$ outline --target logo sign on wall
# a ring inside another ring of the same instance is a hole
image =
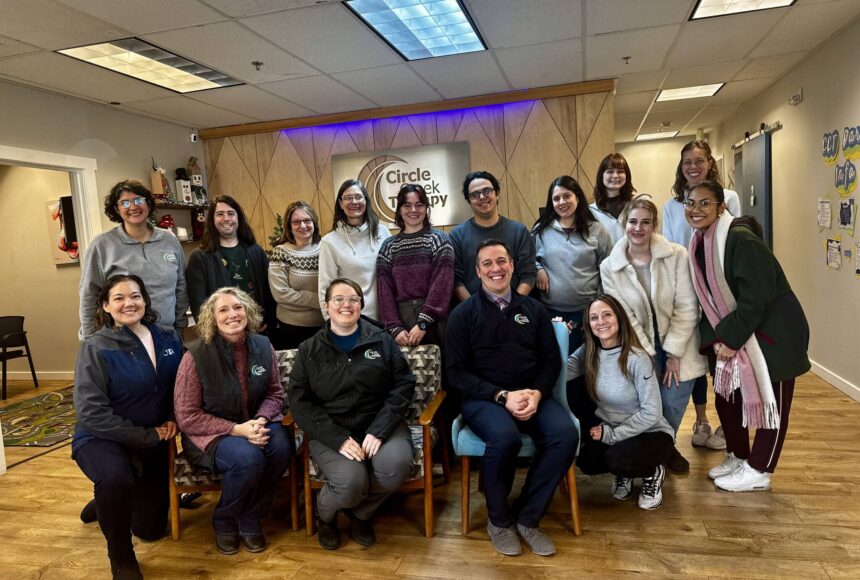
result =
[[[469,170],[469,144],[465,142],[362,153],[345,154],[332,156],[334,197],[341,183],[349,179],[359,179],[367,186],[373,207],[383,222],[394,223],[397,192],[404,183],[418,183],[424,187],[429,199],[433,226],[456,225],[472,217],[472,210],[461,194],[462,181]]]

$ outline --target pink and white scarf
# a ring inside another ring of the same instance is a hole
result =
[[[779,413],[765,359],[754,333],[737,351],[735,356],[727,361],[717,361],[713,381],[715,393],[727,401],[739,387],[743,400],[743,427],[777,429],[780,422]],[[729,212],[725,212],[707,230],[694,232],[689,248],[689,256],[695,290],[704,313],[714,330],[720,321],[737,308],[737,302],[725,277],[724,265],[726,240],[733,218]],[[703,273],[695,257],[697,249],[703,244],[706,271]]]

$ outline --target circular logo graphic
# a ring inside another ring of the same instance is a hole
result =
[[[359,172],[358,179],[364,183],[368,190],[374,209],[383,220],[391,223],[395,223],[395,212],[385,201],[386,192],[383,177],[385,169],[396,163],[401,163],[406,164],[407,162],[403,159],[393,155],[382,155],[374,158],[367,162]]]

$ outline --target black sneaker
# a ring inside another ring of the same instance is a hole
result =
[[[341,544],[341,538],[340,531],[337,525],[337,518],[332,522],[326,522],[318,517],[317,519],[318,539],[320,546],[328,550],[335,550],[339,548]]]
[[[85,524],[97,521],[97,511],[95,501],[94,499],[91,499],[81,511],[80,516],[81,521]]]
[[[241,546],[247,551],[253,553],[258,553],[264,551],[268,545],[265,537],[261,531],[260,533],[247,536],[243,535],[240,535]]]
[[[667,463],[667,468],[674,473],[682,474],[684,473],[688,473],[690,469],[689,461],[684,458],[677,449],[678,448],[674,447]]]
[[[111,566],[112,578],[115,580],[143,580],[143,576],[141,572],[133,550],[128,559],[118,563],[111,562]]]
[[[351,534],[354,540],[359,544],[366,547],[374,545],[376,541],[375,533],[370,520],[363,520],[354,515],[351,511],[347,510],[346,513],[350,521],[351,527]]]
[[[216,549],[221,553],[225,555],[232,555],[239,552],[240,538],[238,533],[216,533],[215,543],[216,545]]]

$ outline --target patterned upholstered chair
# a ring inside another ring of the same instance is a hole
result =
[[[415,347],[401,347],[413,373],[416,377],[415,395],[407,420],[412,437],[414,451],[412,469],[410,476],[400,490],[424,490],[425,537],[433,537],[434,529],[432,451],[435,444],[440,444],[441,460],[444,483],[449,481],[448,455],[445,429],[436,416],[445,394],[441,389],[441,349],[434,345],[423,345]],[[305,443],[301,448],[301,454],[305,467],[305,511],[308,536],[314,534],[313,489],[320,489],[324,483]]]
[[[172,540],[178,540],[180,535],[180,495],[184,493],[221,491],[221,475],[192,464],[177,447],[175,439],[168,442],[169,466],[170,520]],[[296,455],[294,455],[283,481],[289,486],[291,517],[291,524],[293,531],[299,530],[297,479],[296,475],[297,464]],[[286,386],[297,350],[277,351],[280,376],[286,399]],[[285,416],[284,425],[292,428],[292,420]],[[297,440],[295,449],[299,449],[301,442]]]
[[[485,454],[486,445],[465,423],[461,414],[452,423],[452,440],[454,451],[461,459],[462,478],[461,487],[461,517],[462,531],[464,535],[469,534],[470,458],[481,457]],[[568,331],[563,322],[553,322],[553,326],[560,349],[562,361],[562,368],[553,391],[553,397],[561,403],[564,409],[569,409],[566,388],[566,354],[568,350]],[[574,462],[567,471],[566,478],[562,480],[562,485],[568,496],[571,508],[574,535],[581,535],[580,511],[576,483]],[[533,457],[536,450],[532,437],[522,433],[522,445],[518,457]],[[570,418],[579,434],[580,428],[578,419],[570,412]]]

